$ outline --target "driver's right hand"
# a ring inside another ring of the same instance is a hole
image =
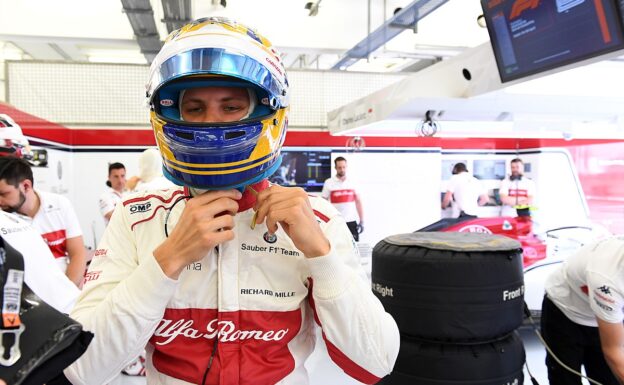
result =
[[[168,238],[154,250],[154,256],[165,274],[172,279],[177,279],[182,270],[188,265],[202,259],[207,253],[218,245],[234,238],[234,217],[238,210],[238,201],[243,195],[237,190],[231,189],[219,191],[210,191],[192,198],[187,201],[183,211],[175,227]]]

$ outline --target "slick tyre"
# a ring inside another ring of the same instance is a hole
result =
[[[375,245],[372,256],[372,287],[375,294],[396,321],[402,334],[435,341],[456,342],[473,342],[487,340],[506,335],[521,325],[523,317],[523,295],[524,291],[521,248],[519,243],[507,237],[486,234],[468,233],[419,232],[390,236]]]
[[[392,373],[377,384],[390,385],[497,385],[505,384],[514,385],[522,385],[524,381],[523,370],[525,359],[525,352],[522,342],[515,332],[500,340],[488,343],[465,345],[427,343],[402,338],[400,351]]]

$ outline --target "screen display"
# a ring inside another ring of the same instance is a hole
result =
[[[481,0],[481,2],[502,83],[506,82],[624,48],[624,40],[619,6],[622,0]]]
[[[283,149],[281,153],[282,155],[282,161],[281,165],[275,173],[268,179],[272,182],[284,186],[295,186],[304,188],[308,192],[321,192],[325,180],[331,177],[331,151],[327,150],[316,151],[298,150]]]
[[[477,179],[484,180],[501,180],[505,178],[506,167],[505,160],[476,160],[473,162],[474,168],[473,174]]]

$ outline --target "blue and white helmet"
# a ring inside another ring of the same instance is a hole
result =
[[[287,129],[289,100],[289,88],[285,70],[279,54],[268,40],[244,25],[222,18],[211,17],[195,21],[170,34],[161,50],[152,63],[147,91],[147,97],[151,108],[150,119],[163,160],[163,168],[166,176],[177,184],[208,190],[242,187],[256,182],[271,175],[279,166],[281,149]],[[252,109],[243,120],[224,123],[193,123],[182,120],[179,108],[181,95],[189,88],[212,87],[242,87],[249,91]]]

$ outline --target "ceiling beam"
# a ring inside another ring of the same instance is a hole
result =
[[[54,43],[60,45],[69,44],[73,45],[96,46],[121,47],[136,47],[137,45],[136,41],[132,39],[114,39],[92,38],[75,37],[53,36],[28,35],[0,34],[0,41],[9,41],[17,43],[23,42],[32,43]]]
[[[121,0],[123,8],[123,12],[126,14],[135,34],[136,41],[138,42],[141,52],[150,64],[159,51],[162,45],[154,18],[154,13],[149,0]]]
[[[168,33],[178,29],[192,21],[191,6],[191,0],[161,0],[162,3],[164,18],[160,20],[165,23]]]
[[[30,42],[20,42],[10,41],[11,43],[34,59],[37,60],[41,60],[58,61],[67,60],[68,57],[62,50],[56,49],[50,44],[39,42],[40,43]]]
[[[359,42],[354,47],[347,51],[341,59],[333,65],[332,70],[344,70],[361,59],[367,58],[370,54],[408,28],[415,30],[417,22],[428,15],[436,9],[447,2],[449,0],[415,0],[403,8],[392,17],[386,21],[382,25]]]

